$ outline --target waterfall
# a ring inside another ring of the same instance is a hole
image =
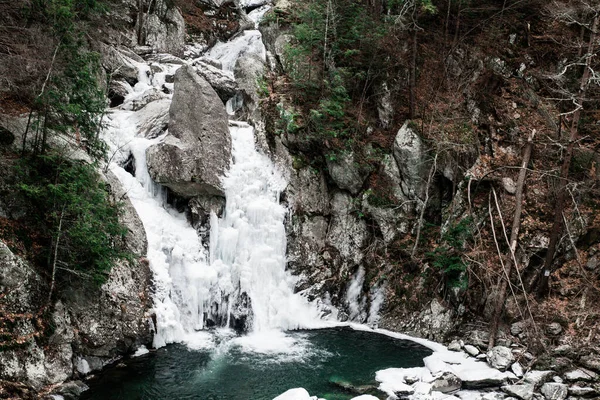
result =
[[[207,252],[196,231],[189,224],[184,214],[178,212],[166,204],[164,190],[152,181],[146,167],[145,154],[148,147],[163,140],[165,134],[152,139],[144,138],[138,127],[156,116],[148,114],[148,106],[134,112],[131,104],[155,93],[166,85],[165,75],[174,73],[178,65],[154,63],[154,75],[147,73],[149,66],[140,64],[140,80],[126,97],[122,106],[109,112],[104,138],[113,157],[109,167],[121,181],[144,225],[148,239],[148,260],[153,273],[154,293],[153,311],[156,316],[155,348],[173,342],[197,342],[201,331],[213,326],[238,327],[242,325],[250,331],[258,332],[316,327],[320,322],[318,310],[303,297],[293,291],[295,280],[286,270],[286,239],[284,220],[287,211],[278,201],[286,183],[269,158],[255,150],[253,127],[244,122],[230,121],[233,160],[229,171],[223,181],[226,197],[226,206],[222,219],[212,213],[210,239]],[[264,57],[265,51],[258,31],[247,31],[231,42],[218,44],[210,54],[222,61],[225,69],[231,73],[238,56],[250,53]],[[126,171],[122,166],[131,155],[135,160],[135,176]],[[171,95],[165,94],[162,100],[169,99]]]

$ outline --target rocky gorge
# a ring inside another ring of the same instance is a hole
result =
[[[596,297],[592,288],[577,298],[577,322],[564,319],[531,318],[522,311],[529,298],[523,290],[507,300],[504,323],[491,344],[487,323],[493,315],[492,297],[498,293],[482,276],[482,287],[470,287],[478,272],[474,266],[450,277],[435,271],[439,253],[418,258],[418,251],[452,231],[468,218],[476,219],[475,230],[486,229],[487,203],[482,207],[481,187],[495,187],[506,200],[516,194],[515,174],[488,178],[498,161],[465,144],[431,157],[433,145],[413,120],[399,121],[391,99],[382,88],[372,111],[377,119],[370,130],[390,126],[385,152],[374,141],[332,151],[334,138],[318,144],[301,130],[288,128],[302,123],[283,77],[292,70],[288,45],[296,40],[285,16],[292,13],[290,1],[158,2],[113,2],[99,41],[92,42],[102,56],[103,73],[111,77],[105,89],[110,106],[106,114],[110,160],[100,168],[111,196],[124,204],[120,219],[127,229],[123,244],[134,257],[113,266],[106,282],[92,295],[84,289],[68,289],[51,307],[51,332],[40,332],[39,312],[45,302],[46,278],[6,243],[2,242],[1,303],[4,325],[18,340],[0,352],[1,396],[34,398],[40,394],[77,398],[87,376],[128,357],[142,346],[150,348],[159,336],[171,342],[175,331],[160,331],[160,320],[170,309],[169,300],[179,287],[163,285],[149,259],[149,232],[134,205],[134,190],[110,164],[152,185],[166,206],[180,212],[206,247],[225,213],[227,188],[222,181],[236,162],[231,131],[233,120],[246,120],[254,129],[256,149],[271,160],[277,172],[268,179],[287,210],[284,220],[286,269],[293,274],[293,290],[331,320],[364,324],[435,341],[448,345],[430,344],[435,353],[424,360],[424,368],[383,370],[377,376],[381,396],[390,398],[531,399],[559,400],[600,397],[597,319],[580,315]],[[490,128],[486,144],[498,157],[517,158],[520,149],[480,116],[490,106],[477,97],[476,76],[518,76],[502,61],[456,52],[456,79],[472,76],[464,91],[471,118]],[[226,320],[239,331],[249,331],[253,305],[242,295],[225,310],[201,310],[199,321],[188,322],[194,329],[224,325]],[[529,220],[518,261],[527,275],[548,246],[549,237]],[[3,219],[18,220],[25,211],[9,188],[16,178],[11,172],[10,157],[5,157],[0,208]],[[2,127],[13,139],[1,149],[8,155],[26,142],[27,114],[2,114]],[[544,108],[505,96],[506,113],[525,113],[532,120],[544,119]],[[592,222],[570,241],[588,240],[585,269],[597,280]],[[59,139],[51,145],[67,149],[73,159],[87,157],[71,142]],[[580,259],[576,244],[563,244],[564,260]],[[444,238],[435,245],[449,253],[468,244],[449,245]],[[311,397],[298,389],[280,398],[299,399]],[[440,232],[426,233],[426,223],[440,225]],[[470,278],[466,285],[449,285],[448,280]],[[181,312],[183,321],[198,310]],[[464,257],[482,263],[471,252]],[[496,111],[496,119],[503,119],[503,111]],[[356,391],[357,398],[373,398]],[[580,336],[572,333],[575,326],[581,329]]]

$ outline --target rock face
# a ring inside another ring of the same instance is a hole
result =
[[[43,333],[36,320],[47,301],[47,283],[32,267],[15,255],[4,243],[0,241],[0,292],[7,294],[0,303],[0,323],[5,315],[12,314],[15,319],[12,331],[14,342],[24,342],[19,346],[8,346],[0,352],[0,380],[19,381],[37,390],[45,385],[59,383],[71,377],[78,364],[82,366],[79,372],[86,373],[99,368],[151,340],[151,322],[147,313],[151,301],[147,295],[150,283],[150,271],[147,262],[137,261],[130,263],[123,261],[114,266],[107,281],[100,289],[75,287],[68,292],[65,288],[61,293],[61,300],[53,305],[50,319],[53,329],[44,346],[38,344],[35,338]],[[111,195],[125,202],[121,222],[129,229],[123,244],[128,250],[138,257],[145,255],[147,243],[143,226],[119,182],[114,176],[109,175],[106,180],[111,189]]]
[[[157,0],[152,11],[152,12],[146,16],[146,20],[142,30],[144,34],[145,44],[151,47],[153,51],[170,53],[176,55],[182,55],[185,42],[185,22],[179,10],[169,0]]]
[[[221,180],[229,166],[231,155],[231,139],[229,133],[227,115],[223,104],[212,87],[189,66],[179,68],[175,76],[175,86],[173,99],[169,112],[169,132],[164,141],[149,148],[146,153],[148,169],[151,177],[157,182],[170,188],[179,195],[185,197],[192,197],[200,195],[224,195]]]

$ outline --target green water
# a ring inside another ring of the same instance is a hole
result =
[[[208,349],[190,350],[184,345],[171,345],[140,357],[129,360],[124,367],[112,367],[86,383],[91,387],[81,399],[96,400],[104,399],[151,400],[167,399],[238,400],[270,400],[291,388],[304,387],[311,394],[331,400],[345,400],[355,396],[333,382],[342,380],[355,386],[375,385],[375,371],[392,367],[414,367],[423,365],[422,359],[432,352],[428,349],[409,341],[400,340],[369,332],[357,331],[347,328],[332,328],[319,330],[287,332],[285,340],[273,347],[279,347],[277,351],[268,348],[276,341],[268,338],[254,349],[250,349],[244,338],[239,339],[216,339],[216,345]]]

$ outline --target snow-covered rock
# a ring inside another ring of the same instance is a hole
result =
[[[527,372],[524,376],[524,381],[533,384],[537,387],[547,381],[554,375],[554,371],[545,371],[533,370]]]
[[[489,364],[493,367],[501,371],[506,371],[514,361],[514,357],[511,351],[508,347],[502,346],[494,346],[487,354],[487,359]]]
[[[599,394],[599,392],[595,389],[591,387],[587,387],[574,385],[568,388],[568,393],[573,396],[587,397],[591,397]]]
[[[533,384],[524,383],[526,384],[506,385],[501,388],[505,393],[523,400],[531,400],[534,395],[534,390],[535,388]]]
[[[583,368],[572,370],[568,372],[564,375],[567,380],[572,382],[577,381],[597,381],[599,375],[594,372]]]
[[[457,391],[461,388],[462,382],[457,376],[450,372],[445,372],[440,376],[435,379],[432,383],[432,390],[437,391],[444,393],[449,393]]]
[[[311,395],[303,388],[295,388],[291,389],[276,397],[272,400],[317,400],[317,397]]]
[[[480,353],[478,348],[472,345],[465,345],[464,348],[465,351],[470,355],[474,357],[475,357]]]
[[[545,396],[546,400],[563,400],[567,397],[568,393],[568,387],[566,384],[558,383],[544,383],[540,389],[540,392]]]
[[[511,370],[515,375],[516,376],[520,378],[524,376],[524,372],[523,368],[519,362],[516,362],[511,365]]]

